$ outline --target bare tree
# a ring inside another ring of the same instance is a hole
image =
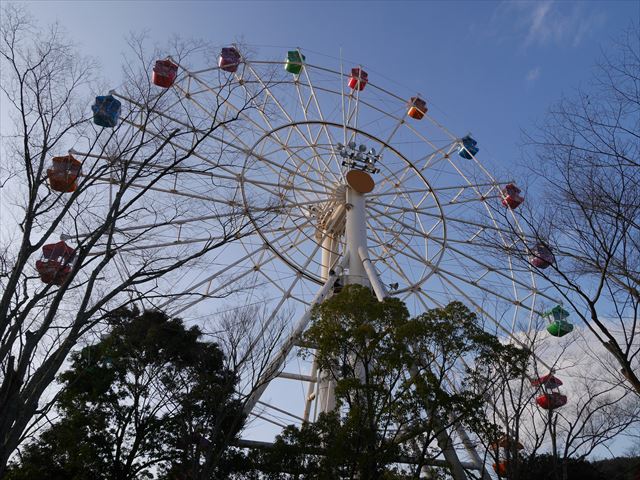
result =
[[[558,480],[567,479],[567,467],[570,462],[587,458],[598,447],[608,447],[623,434],[631,438],[640,430],[640,400],[630,389],[624,387],[623,382],[610,367],[616,360],[599,344],[591,345],[592,335],[586,328],[581,328],[559,344],[557,339],[535,334],[528,338],[522,338],[532,355],[544,358],[555,373],[552,379],[545,365],[539,371],[534,361],[530,372],[518,378],[506,376],[499,370],[487,371],[481,385],[489,386],[485,410],[491,422],[502,426],[501,432],[479,432],[479,438],[484,442],[488,458],[495,464],[495,471],[501,470],[510,479],[528,478],[527,465],[541,454],[549,455],[554,466],[548,472],[548,478]],[[545,410],[535,401],[555,389],[558,376],[564,381],[558,392],[567,396],[567,404]]]
[[[38,28],[21,8],[6,4],[2,10],[1,42],[3,110],[10,110],[12,129],[3,139],[2,217],[0,324],[0,411],[0,476],[9,457],[23,439],[26,427],[46,409],[42,403],[43,395],[75,344],[114,310],[137,301],[154,304],[154,298],[165,298],[178,270],[194,266],[210,252],[248,233],[251,227],[236,200],[237,185],[217,184],[207,173],[238,161],[240,154],[218,139],[224,135],[232,138],[243,133],[232,125],[254,102],[261,92],[224,80],[198,105],[186,101],[189,92],[178,95],[174,89],[159,89],[148,80],[151,63],[140,40],[132,39],[133,58],[124,68],[125,81],[112,96],[123,104],[119,122],[114,128],[100,128],[92,123],[88,108],[96,90],[96,64],[78,54],[57,25],[45,30]],[[58,192],[48,180],[47,167],[52,157],[64,155],[69,149],[82,166],[71,192]],[[70,243],[54,272],[35,271],[34,265],[42,247],[56,242],[59,236]],[[207,46],[175,40],[168,53],[178,65],[189,65],[195,55],[213,53]],[[215,202],[184,187],[204,177],[221,201]],[[186,213],[201,220],[195,223],[181,222]],[[171,106],[171,115],[164,113]]]
[[[217,415],[221,422],[208,432],[212,441],[205,438],[203,452],[203,461],[194,478],[205,480],[211,478],[222,460],[225,452],[236,440],[235,433],[254,419],[246,417],[245,408],[254,393],[277,376],[278,372],[270,372],[270,360],[281,345],[290,316],[286,311],[274,317],[257,305],[244,305],[217,314],[218,330],[209,334],[224,353],[225,368],[232,373],[237,381],[234,385],[236,390],[234,396],[239,406],[237,411],[230,410],[220,403]],[[226,448],[219,448],[216,444],[222,445]],[[225,422],[226,428],[222,427]]]
[[[587,87],[562,100],[550,110],[544,123],[525,136],[530,156],[527,160],[528,175],[542,188],[529,190],[525,204],[514,211],[500,206],[505,229],[513,232],[513,253],[519,254],[522,262],[530,263],[532,258],[540,255],[540,248],[550,248],[554,258],[539,262],[536,271],[543,280],[541,288],[549,288],[571,311],[572,317],[588,328],[597,340],[614,356],[620,367],[620,377],[640,396],[640,198],[640,30],[635,26],[607,55]],[[516,217],[524,228],[524,235],[514,226]]]

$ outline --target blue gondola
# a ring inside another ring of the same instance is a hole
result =
[[[479,149],[477,146],[477,141],[472,138],[471,136],[467,135],[461,139],[462,144],[459,148],[459,155],[466,159],[470,159],[478,153]]]
[[[116,126],[121,112],[121,102],[116,99],[111,95],[105,96],[97,96],[94,104],[92,107],[94,123],[99,126],[108,128],[112,128]]]

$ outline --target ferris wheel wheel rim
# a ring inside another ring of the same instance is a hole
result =
[[[325,283],[319,276],[302,269],[281,252],[264,234],[255,220],[247,198],[246,183],[251,184],[251,179],[244,174],[251,159],[261,161],[263,156],[254,153],[258,145],[278,131],[303,125],[318,125],[348,130],[376,142],[392,152],[415,173],[426,187],[424,192],[430,194],[437,207],[439,220],[442,224],[443,241],[439,242],[442,246],[439,250],[437,262],[433,263],[436,268],[429,268],[428,273],[406,287],[393,294],[412,292],[437,272],[437,266],[442,260],[446,249],[447,225],[445,214],[435,190],[416,165],[403,154],[389,143],[366,131],[356,127],[325,120],[300,120],[282,124],[262,134],[245,154],[245,159],[239,179],[243,202],[246,214],[248,215],[253,227],[269,250],[284,262],[293,270],[297,272],[307,279],[321,286]],[[422,263],[431,267],[432,263],[425,258]],[[425,239],[429,237],[425,233]]]

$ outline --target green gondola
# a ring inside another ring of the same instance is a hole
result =
[[[299,75],[302,70],[304,61],[306,57],[296,50],[287,52],[287,57],[285,65],[285,70],[290,73],[297,75]]]
[[[569,312],[563,309],[560,305],[557,305],[548,311],[544,312],[543,316],[549,319],[550,323],[547,327],[547,331],[552,335],[557,337],[561,337],[571,332],[574,328],[572,324],[565,319],[569,317]]]
[[[561,337],[569,333],[573,330],[574,326],[570,323],[564,320],[557,320],[559,321],[554,321],[547,326],[547,331],[553,336],[557,337]]]

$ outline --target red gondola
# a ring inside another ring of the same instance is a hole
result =
[[[47,169],[47,175],[51,189],[60,192],[72,192],[76,190],[77,186],[77,179],[81,172],[81,162],[77,160],[71,155],[59,157],[53,157],[51,168]]]
[[[555,258],[552,252],[551,248],[542,243],[538,243],[531,251],[532,254],[529,260],[529,263],[536,268],[545,269],[554,263]]]
[[[520,194],[521,190],[513,184],[507,184],[502,191],[503,198],[502,199],[502,204],[507,207],[513,209],[517,208],[524,201],[524,197]]]
[[[492,466],[494,470],[499,477],[506,477],[507,475],[507,463],[504,461],[500,462],[498,462],[493,464]]]
[[[232,47],[226,47],[221,49],[221,52],[219,58],[218,65],[220,69],[227,72],[232,73],[236,72],[239,64],[241,60],[240,54],[236,48]]]
[[[412,97],[410,100],[410,106],[408,110],[407,115],[414,119],[418,120],[422,119],[428,110],[426,105],[426,101],[418,97]]]
[[[156,61],[152,74],[152,82],[156,85],[163,88],[170,88],[174,83],[177,76],[178,66],[169,59]]]
[[[537,379],[531,380],[531,385],[537,387],[541,386],[545,388],[553,389],[563,385],[563,382],[552,374],[547,374]]]
[[[67,245],[64,241],[53,244],[48,244],[43,246],[41,259],[36,262],[36,268],[43,283],[48,284],[62,285],[65,281],[71,271],[71,263],[75,255],[75,250]]]
[[[567,402],[567,396],[564,395],[558,392],[548,392],[541,395],[536,398],[536,402],[540,407],[544,409],[549,410],[555,409],[564,406]]]
[[[353,68],[351,71],[351,76],[348,83],[349,88],[355,90],[362,91],[365,87],[368,82],[368,75],[365,71],[360,68]]]
[[[507,436],[508,435],[504,435],[497,440],[488,446],[495,451],[499,450],[500,448],[509,449],[514,447],[518,450],[524,449],[524,446],[519,442]]]

